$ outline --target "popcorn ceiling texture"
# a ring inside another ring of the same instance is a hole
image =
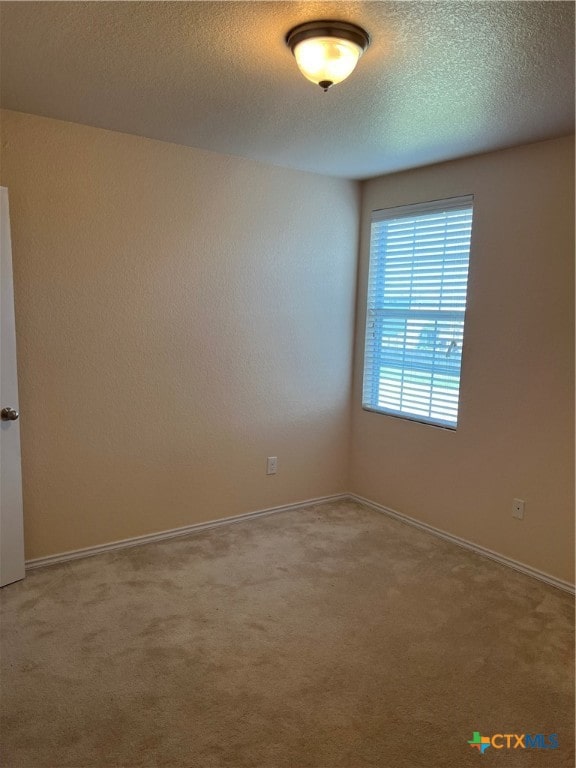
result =
[[[57,118],[333,175],[361,178],[566,134],[574,131],[574,3],[565,2],[449,2],[272,2],[0,3],[2,100],[5,108]],[[325,94],[302,77],[283,39],[290,27],[312,19],[333,17],[362,24],[374,40],[350,79]]]
[[[347,490],[350,383],[359,204],[357,184],[88,127],[5,111],[2,115],[2,184],[9,188],[12,226],[23,462],[26,554],[32,558]],[[279,474],[266,477],[266,456],[279,456]]]

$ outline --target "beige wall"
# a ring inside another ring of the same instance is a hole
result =
[[[7,112],[2,117],[2,184],[10,189],[21,402],[26,549],[27,558],[35,557],[347,490],[350,379],[359,204],[357,184],[59,121]],[[280,469],[274,478],[264,475],[268,455],[278,455]]]
[[[573,429],[574,425],[573,336],[574,243],[573,136],[371,180],[364,185],[353,416],[351,490],[382,504],[561,578],[573,581],[574,563]],[[459,424],[455,432],[361,410],[361,385],[370,210],[460,195],[474,193],[474,214]],[[526,499],[526,514],[523,522],[510,517],[513,497]]]
[[[364,184],[354,396],[349,399],[359,191],[355,184],[164,143],[18,113],[2,113],[1,183],[9,187],[12,220],[22,422],[26,547],[30,558],[348,490],[565,579],[573,580],[573,139],[551,141],[372,180]],[[362,411],[360,397],[370,210],[468,193],[476,195],[459,429],[454,432]],[[522,523],[511,518],[512,497],[526,499],[526,518]],[[265,476],[267,455],[279,456],[279,475]],[[349,454],[350,401],[352,405],[352,450]]]

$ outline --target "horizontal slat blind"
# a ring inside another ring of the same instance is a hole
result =
[[[472,196],[374,212],[372,216],[363,393],[363,407],[453,428],[457,425],[460,377],[472,218]]]

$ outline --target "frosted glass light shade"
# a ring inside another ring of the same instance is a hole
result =
[[[369,35],[364,29],[348,22],[332,21],[314,21],[302,24],[292,29],[286,36],[286,42],[296,59],[297,64],[305,78],[317,84],[325,91],[335,84],[343,81],[352,73],[360,57],[370,44]]]
[[[341,38],[327,37],[320,37],[304,40],[295,46],[294,53],[298,67],[304,76],[309,80],[317,84],[325,83],[336,84],[346,79],[353,71],[363,51],[360,47],[353,42]]]

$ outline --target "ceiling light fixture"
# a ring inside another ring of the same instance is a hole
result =
[[[297,64],[304,77],[317,84],[326,92],[331,86],[344,80],[352,73],[360,57],[370,44],[370,37],[364,29],[351,23],[336,21],[315,21],[299,25],[287,33],[286,42],[296,59]]]

